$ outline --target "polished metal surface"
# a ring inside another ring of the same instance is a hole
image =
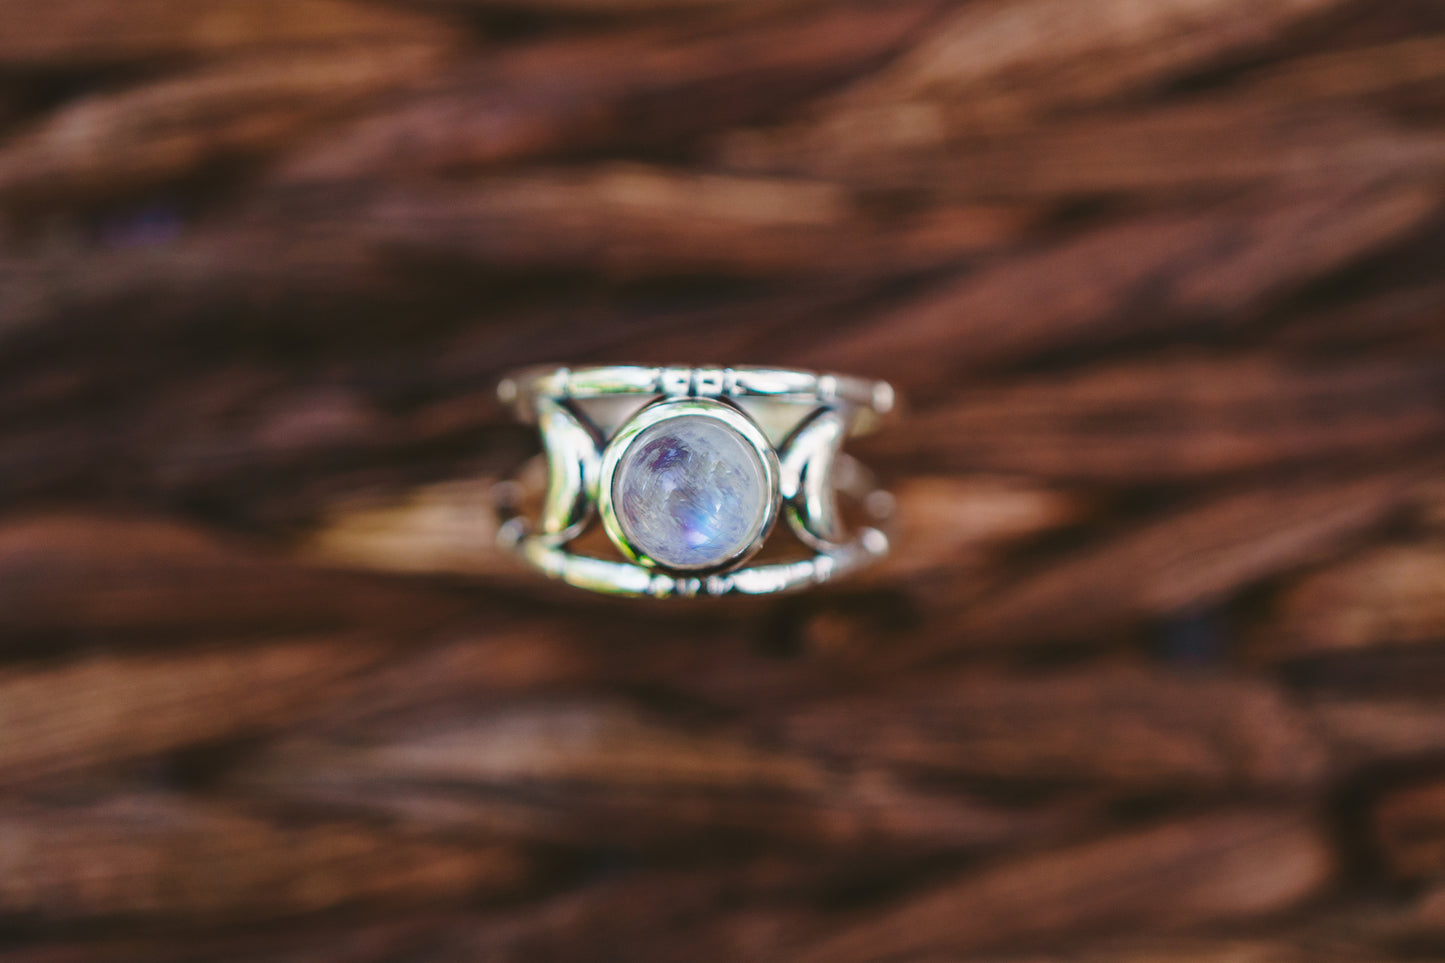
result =
[[[794,369],[751,367],[610,366],[538,367],[513,372],[498,385],[498,397],[524,421],[539,426],[547,480],[536,519],[520,514],[521,483],[499,486],[500,542],[540,572],[578,587],[610,594],[661,597],[776,593],[822,583],[885,555],[890,545],[882,527],[893,503],[865,467],[841,451],[846,438],[874,430],[893,405],[893,391],[886,382]],[[651,428],[675,418],[711,418],[745,441],[758,457],[768,495],[767,510],[753,537],[725,558],[702,568],[668,567],[637,544],[619,514],[614,489],[615,476],[635,441]],[[768,537],[779,512],[810,555],[788,560],[748,564]],[[595,515],[621,555],[616,559],[580,554],[570,544],[588,529]],[[839,494],[857,501],[870,522],[848,532],[838,506]]]

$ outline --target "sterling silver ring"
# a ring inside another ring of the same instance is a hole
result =
[[[511,481],[498,485],[499,542],[541,573],[578,587],[610,594],[659,597],[775,593],[819,584],[883,556],[890,546],[883,525],[892,512],[892,498],[878,487],[871,472],[841,450],[845,438],[871,431],[894,406],[893,390],[886,382],[796,369],[617,365],[580,367],[534,367],[513,372],[498,383],[498,396],[522,421],[538,425],[543,451]],[[774,524],[780,516],[787,519],[787,535]]]

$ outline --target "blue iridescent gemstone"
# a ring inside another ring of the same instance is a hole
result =
[[[684,415],[654,424],[639,434],[618,464],[613,480],[613,498],[620,527],[634,547],[665,567],[682,570],[711,568],[733,559],[755,541],[766,521],[771,497],[763,461],[756,449],[732,427],[707,415]]]

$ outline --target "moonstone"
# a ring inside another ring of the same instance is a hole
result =
[[[762,460],[756,450],[733,428],[715,418],[702,415],[682,415],[652,425],[640,433],[619,462],[613,480],[613,498],[619,525],[634,547],[664,566],[676,569],[701,569],[719,565],[738,555],[757,538],[766,522],[771,495]]]

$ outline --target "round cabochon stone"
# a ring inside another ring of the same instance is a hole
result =
[[[757,538],[766,522],[772,495],[763,461],[756,449],[736,430],[717,418],[690,413],[665,420],[642,430],[619,461],[613,479],[613,501],[619,526],[633,545],[662,566],[675,569],[702,569],[720,565],[740,554]]]

